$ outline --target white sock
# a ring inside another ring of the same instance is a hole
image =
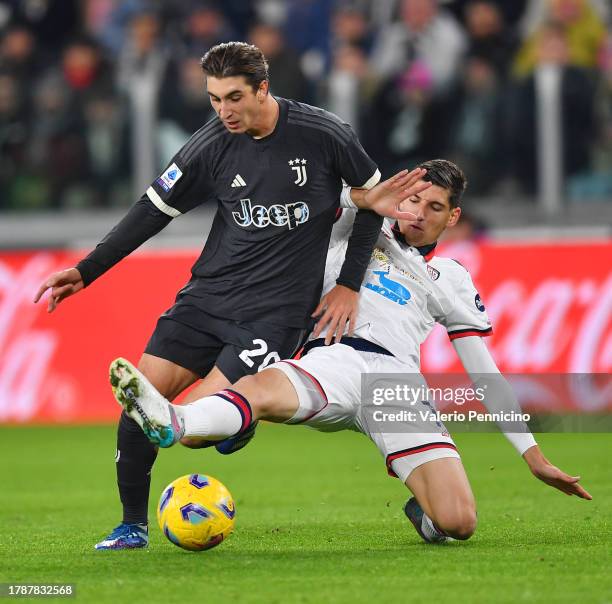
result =
[[[214,395],[205,397],[181,407],[185,428],[184,436],[194,436],[205,437],[211,440],[221,440],[236,434],[244,427],[250,423],[250,408],[247,403],[249,417],[247,424],[242,414],[237,405],[243,404],[247,401],[235,393],[228,391],[223,391]]]
[[[424,512],[422,519],[421,529],[426,538],[431,542],[439,542],[448,540],[449,538],[436,529],[431,519]]]

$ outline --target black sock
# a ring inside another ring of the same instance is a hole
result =
[[[123,412],[118,425],[117,440],[117,453],[118,457],[116,461],[117,481],[120,497],[123,507],[123,523],[131,523],[146,524],[148,515],[148,504],[150,484],[150,472],[157,455],[157,448],[147,438],[137,423]]]

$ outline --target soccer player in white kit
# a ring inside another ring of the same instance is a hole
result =
[[[428,171],[423,178],[433,185],[408,200],[401,208],[418,216],[416,220],[385,221],[361,288],[359,313],[345,336],[332,343],[332,333],[308,342],[300,359],[280,361],[256,374],[242,378],[231,388],[181,407],[169,404],[130,363],[120,358],[111,365],[111,381],[117,399],[154,442],[166,440],[169,432],[174,435],[173,441],[195,439],[214,441],[241,434],[259,419],[292,424],[305,424],[322,431],[357,430],[372,439],[384,457],[390,474],[399,478],[413,494],[404,511],[424,540],[430,542],[469,538],[475,531],[477,519],[474,497],[455,444],[442,423],[425,418],[433,408],[427,399],[376,407],[364,400],[362,374],[401,374],[415,390],[428,387],[420,373],[419,349],[436,322],[444,326],[465,369],[476,385],[492,387],[483,402],[491,414],[521,410],[482,339],[492,332],[485,308],[467,270],[454,260],[435,256],[435,245],[443,230],[457,223],[461,212],[459,205],[466,183],[462,170],[447,160],[432,160],[419,166]],[[567,494],[591,500],[590,494],[578,483],[580,476],[569,476],[546,460],[525,423],[499,424],[505,434],[537,478]],[[352,220],[348,209],[335,226],[327,261],[324,291],[332,287],[340,269]],[[416,410],[410,421],[381,425],[377,420],[385,410]],[[350,207],[350,191],[343,191],[343,206]]]

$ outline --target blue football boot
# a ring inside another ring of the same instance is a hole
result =
[[[423,530],[422,524],[424,512],[415,497],[411,497],[404,506],[404,512],[407,517],[423,540],[429,543],[443,543],[453,540],[449,537],[441,534],[434,529],[431,530],[432,535],[426,535]]]
[[[121,523],[103,540],[95,545],[95,549],[100,550],[114,550],[144,548],[147,547],[149,542],[147,525],[141,524],[133,524]]]
[[[225,439],[216,444],[215,447],[218,452],[224,455],[228,455],[237,452],[248,444],[254,437],[258,421],[255,421],[243,432],[231,437]]]

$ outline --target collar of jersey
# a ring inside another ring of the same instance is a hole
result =
[[[282,130],[287,119],[288,109],[287,102],[283,98],[274,96],[273,98],[276,100],[279,106],[279,116],[273,131],[268,135],[262,138],[257,139],[249,135],[247,135],[250,141],[258,145],[264,145],[275,139],[279,132]]]
[[[430,260],[434,255],[434,251],[437,245],[437,241],[431,244],[419,247],[415,246],[411,246],[405,239],[404,235],[400,231],[397,221],[392,225],[392,231],[395,238],[398,242],[402,244],[410,247],[414,247],[423,257],[426,262]]]

